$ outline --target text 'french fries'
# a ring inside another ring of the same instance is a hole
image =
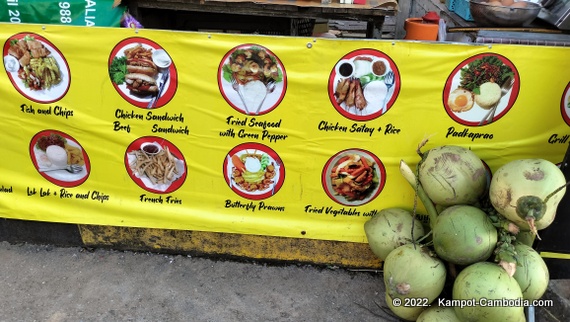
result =
[[[160,184],[167,184],[173,181],[176,174],[179,174],[176,164],[176,159],[169,151],[168,147],[165,147],[155,155],[149,155],[141,150],[136,150],[128,153],[136,158],[130,163],[130,169],[140,177],[145,176],[155,185]]]

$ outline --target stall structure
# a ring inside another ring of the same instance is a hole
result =
[[[367,23],[366,38],[381,38],[381,31],[386,16],[395,16],[398,11],[398,2],[393,0],[365,0],[352,3],[340,3],[336,1],[300,0],[293,1],[283,0],[262,0],[258,1],[238,0],[212,0],[158,1],[134,0],[129,2],[129,9],[133,15],[144,21],[147,27],[153,27],[180,30],[208,30],[238,32],[242,30],[251,31],[263,34],[298,36],[311,36],[315,19],[326,20],[332,19],[361,21]]]

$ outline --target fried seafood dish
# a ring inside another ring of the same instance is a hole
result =
[[[250,192],[261,191],[269,189],[274,182],[273,178],[276,176],[276,167],[270,160],[268,154],[245,153],[239,156],[235,154],[230,158],[233,165],[231,174],[232,178],[231,178],[242,190]]]
[[[59,65],[48,49],[42,43],[31,36],[28,35],[21,39],[14,39],[10,40],[10,47],[7,52],[19,61],[20,67],[18,71],[18,76],[23,82],[25,86],[31,90],[47,90],[58,84],[62,81]]]
[[[282,81],[282,71],[279,69],[277,59],[262,48],[255,47],[244,49],[239,49],[232,53],[229,59],[229,63],[224,66],[224,78],[230,82],[233,77],[239,84],[243,85],[249,82],[258,80],[266,85],[271,82],[278,82]]]
[[[343,196],[349,201],[355,201],[362,200],[369,196],[378,185],[378,180],[376,172],[374,168],[374,163],[368,160],[364,157],[357,154],[349,154],[339,159],[332,169],[330,175],[332,187],[337,195]]]

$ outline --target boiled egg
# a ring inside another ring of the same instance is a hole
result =
[[[244,163],[246,171],[251,172],[257,172],[261,170],[261,164],[260,160],[254,157],[246,157]]]
[[[449,94],[448,101],[448,105],[453,112],[464,112],[470,110],[474,104],[473,93],[469,91],[462,88],[457,88]]]

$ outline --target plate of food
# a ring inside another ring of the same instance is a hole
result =
[[[15,87],[22,95],[31,100],[40,103],[51,103],[60,100],[68,91],[70,84],[70,73],[68,65],[62,53],[51,43],[46,39],[36,34],[30,33],[20,33],[11,37],[6,41],[3,49],[4,63],[5,69],[10,80]]]
[[[330,158],[323,169],[322,178],[322,182],[323,188],[329,197],[336,202],[348,206],[358,206],[363,205],[375,199],[380,193],[385,185],[386,177],[385,169],[380,159],[373,154],[367,151],[359,149],[349,149],[340,152]]]
[[[160,137],[149,136],[139,138],[129,145],[125,154],[125,165],[128,173],[132,180],[143,189],[153,193],[170,193],[178,189],[185,181],[187,174],[187,167],[183,156],[180,150],[170,142]]]
[[[87,154],[79,143],[69,135],[60,131],[52,130],[46,130],[38,133],[33,137],[30,143],[30,153],[31,159],[38,172],[49,181],[59,186],[66,187],[74,187],[80,185],[87,179],[90,172],[90,162]]]
[[[234,48],[227,53],[222,60],[218,72],[218,84],[221,93],[224,98],[233,108],[242,113],[250,115],[260,115],[268,113],[277,107],[283,99],[287,88],[287,76],[284,68],[279,58],[268,49],[259,45],[251,44],[246,44]]]
[[[233,191],[242,197],[255,200],[259,200],[269,198],[278,192],[284,182],[285,172],[282,162],[278,155],[270,148],[264,145],[256,143],[244,143],[233,148],[228,154],[224,161],[223,167],[224,175],[226,182]]]
[[[395,102],[400,90],[400,78],[398,70],[392,59],[382,52],[371,49],[359,49],[344,56],[336,63],[329,77],[328,90],[330,100],[337,111],[349,119],[360,121],[367,121],[378,117],[386,113]]]
[[[563,118],[568,125],[570,125],[570,82],[569,82],[564,91],[561,101],[561,110]]]
[[[177,74],[174,62],[168,53],[157,44],[148,39],[135,37],[126,39],[117,44],[111,53],[108,63],[109,65],[109,75],[112,83],[116,90],[125,100],[134,105],[141,108],[158,108],[167,104],[173,97],[177,89]]]
[[[514,65],[506,58],[500,55],[487,53],[471,57],[462,62],[451,74],[445,84],[443,95],[443,103],[448,115],[461,124],[471,126],[480,126],[492,123],[506,114],[516,101],[519,92],[520,82],[519,75]]]

